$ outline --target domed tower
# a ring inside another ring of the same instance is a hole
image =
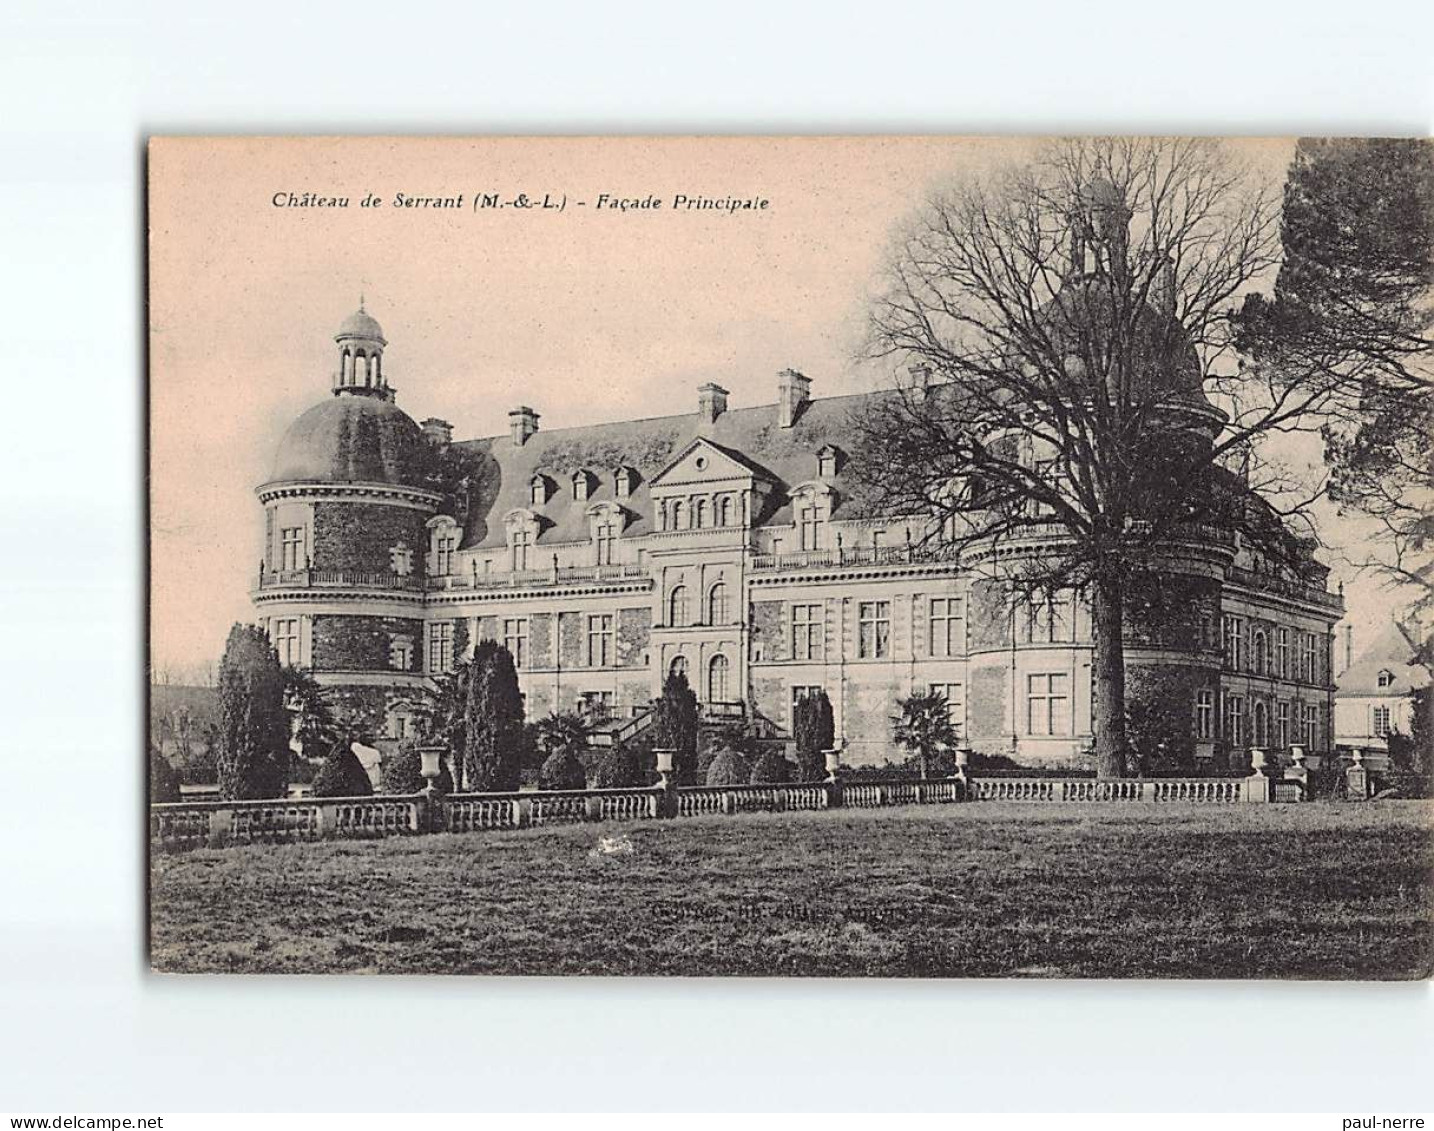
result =
[[[1202,360],[1178,316],[1176,282],[1168,262],[1147,289],[1132,277],[1129,225],[1133,215],[1121,192],[1108,181],[1094,180],[1078,194],[1069,221],[1069,265],[1059,290],[1038,313],[1039,327],[1070,383],[1071,401],[1105,400],[1114,411],[1139,417],[1148,450],[1137,489],[1156,491],[1183,467],[1199,466],[1227,419],[1206,397]],[[975,697],[1003,706],[1008,732],[987,738],[988,751],[1012,755],[1025,764],[1067,765],[1092,740],[1094,633],[1089,602],[1070,590],[1035,594],[1010,609],[1004,571],[1018,577],[1026,564],[1058,556],[1066,533],[1056,524],[1040,523],[1042,510],[1032,504],[1029,528],[1005,538],[989,558],[991,576],[971,583],[972,635],[968,675]],[[1129,585],[1123,610],[1127,708],[1135,729],[1169,729],[1181,745],[1173,757],[1209,757],[1213,744],[1194,727],[1202,704],[1211,703],[1220,678],[1220,631],[1223,581],[1236,550],[1233,534],[1215,527],[1173,526],[1148,565]],[[1058,474],[1058,452],[1045,441],[1014,430],[1006,451],[1044,478]]]
[[[264,510],[263,557],[253,598],[259,618],[279,651],[281,662],[307,670],[325,687],[340,722],[362,741],[406,737],[395,722],[422,694],[425,687],[422,608],[428,521],[439,508],[441,496],[433,485],[430,451],[417,424],[395,404],[382,356],[386,343],[379,323],[360,306],[334,335],[339,352],[331,396],[303,413],[288,429],[279,445],[270,477],[256,491]]]

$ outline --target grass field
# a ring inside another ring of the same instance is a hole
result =
[[[209,850],[153,858],[151,963],[161,971],[585,974],[1416,978],[1430,975],[1434,921],[1434,806],[1427,802],[1232,806],[1215,808],[980,804],[697,819],[374,841]],[[628,835],[632,854],[593,854],[599,836]]]

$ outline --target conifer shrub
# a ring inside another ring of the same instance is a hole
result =
[[[180,776],[165,756],[156,747],[151,746],[149,752],[149,790],[151,803],[176,802],[180,800]]]
[[[793,781],[798,768],[777,749],[769,747],[754,762],[750,780],[753,785],[768,784],[783,784]]]
[[[317,797],[342,797],[367,796],[373,793],[372,785],[367,773],[347,742],[341,741],[334,745],[313,782],[313,795]]]
[[[560,790],[582,790],[586,788],[586,773],[580,759],[570,750],[557,750],[542,763],[538,778],[538,788],[543,791]]]

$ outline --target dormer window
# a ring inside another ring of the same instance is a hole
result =
[[[550,482],[546,476],[541,474],[535,474],[530,481],[530,503],[535,506],[541,506],[545,504],[549,497]]]
[[[821,478],[830,478],[835,476],[839,468],[841,450],[833,445],[825,445],[818,452],[818,473]]]
[[[430,546],[429,571],[432,576],[446,576],[453,573],[455,565],[460,533],[458,525],[451,516],[441,515],[429,520]]]
[[[629,467],[622,467],[617,470],[614,477],[614,491],[617,498],[627,498],[631,496],[636,486],[637,475],[635,470]]]
[[[592,478],[589,472],[581,469],[572,475],[572,492],[574,500],[580,502],[587,501],[590,496],[592,488]]]
[[[1377,684],[1379,688],[1387,688],[1392,686],[1394,682],[1394,674],[1388,670],[1381,670],[1377,676]]]

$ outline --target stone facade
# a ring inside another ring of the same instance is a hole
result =
[[[367,416],[335,413],[332,437],[312,422],[285,443],[277,467],[297,469],[259,488],[265,507],[265,565],[255,597],[261,618],[292,661],[343,693],[364,724],[393,739],[409,702],[483,638],[514,648],[528,716],[595,705],[622,715],[644,708],[672,670],[684,670],[701,701],[762,715],[778,732],[789,732],[794,701],[818,687],[827,693],[848,761],[878,763],[895,756],[890,733],[898,697],[934,689],[947,697],[955,724],[975,749],[1030,765],[1081,765],[1092,740],[1092,631],[1084,595],[1060,592],[1035,601],[1014,601],[1001,568],[943,553],[930,520],[871,513],[852,474],[851,398],[812,399],[807,379],[785,373],[777,405],[732,409],[711,395],[694,414],[544,432],[531,409],[517,413],[510,433],[464,442],[434,428],[427,444],[464,473],[446,481],[398,458],[418,433],[383,388],[374,451],[363,448]],[[1300,743],[1319,755],[1330,736],[1329,634],[1342,609],[1313,560],[1298,574],[1268,566],[1230,536],[1215,531],[1174,545],[1126,602],[1129,706],[1148,722],[1157,706],[1183,757],[1210,765],[1261,736],[1270,747]],[[409,671],[390,670],[392,640],[412,635],[415,650]],[[1026,554],[1046,552],[1035,534]],[[356,686],[354,672],[383,686]],[[343,383],[340,398],[365,393]]]

